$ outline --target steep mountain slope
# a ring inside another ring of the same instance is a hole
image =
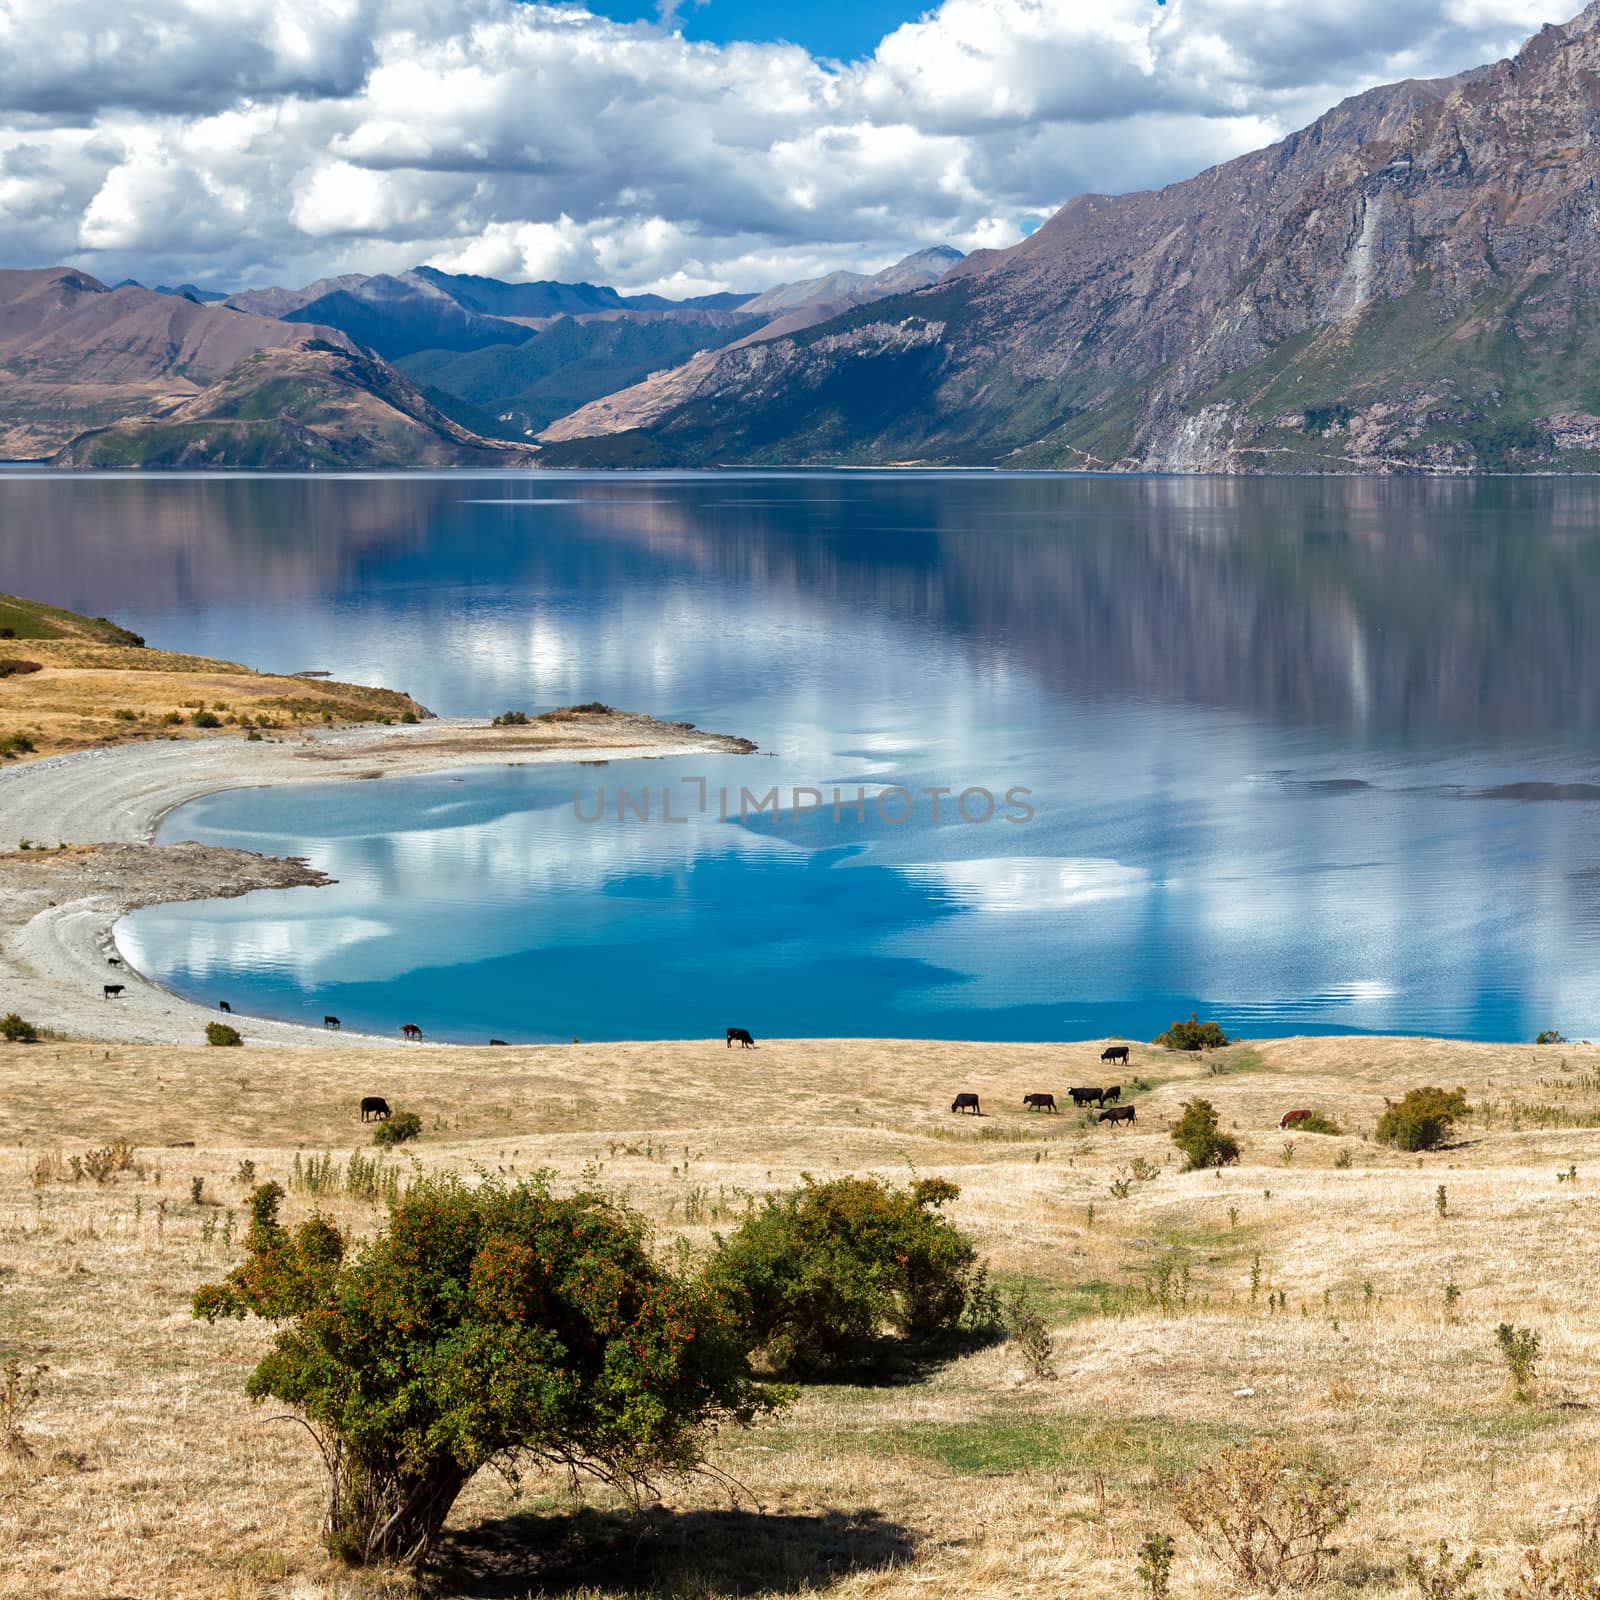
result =
[[[158,415],[124,420],[79,436],[55,458],[57,465],[80,467],[208,468],[213,467],[354,469],[397,466],[518,465],[530,459],[513,448],[491,445],[439,413],[401,373],[366,353],[313,339],[296,347],[259,350],[206,390]]]
[[[264,348],[296,348],[314,339],[350,351],[349,342],[335,330],[313,326],[300,328],[128,285],[113,289],[74,268],[51,268],[25,271],[0,271],[0,458],[46,457],[85,429],[186,401]]]
[[[759,318],[759,324],[735,341],[734,348],[775,339],[827,321],[849,309],[937,283],[964,257],[950,246],[935,246],[915,253],[873,275],[844,272],[776,287],[743,303],[740,315]],[[661,371],[628,388],[621,381],[600,392],[590,405],[557,419],[543,437],[553,442],[647,426],[695,393],[701,378],[720,369],[712,355],[701,353],[680,366]],[[710,340],[702,348],[715,349]]]
[[[817,327],[700,359],[662,411],[593,408],[552,428],[552,460],[928,460],[1186,470],[1456,470],[1600,465],[1599,286],[1600,4],[1567,26],[1542,30],[1511,60],[1445,80],[1405,82],[1352,98],[1288,140],[1154,193],[1078,197],[1021,246],[969,258],[933,288],[858,309]],[[637,428],[643,418],[649,436],[582,443],[575,426]]]
[[[760,324],[758,320],[725,312],[668,318],[641,314],[623,318],[560,318],[516,347],[503,345],[463,354],[429,350],[403,358],[396,364],[424,388],[442,409],[483,431],[514,439],[533,435],[551,421],[598,397],[632,384],[658,370],[676,366],[702,349],[718,348]],[[473,410],[457,410],[460,401]]]

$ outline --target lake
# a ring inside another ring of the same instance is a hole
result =
[[[118,932],[135,964],[181,993],[270,1016],[392,1031],[404,1020],[451,1040],[720,1036],[730,1023],[764,1034],[1034,1039],[1151,1034],[1192,1009],[1245,1036],[1360,1030],[1519,1040],[1543,1028],[1600,1035],[1600,481],[1580,479],[1319,480],[834,473],[570,476],[92,477],[0,472],[0,588],[115,617],[161,646],[404,688],[442,715],[482,715],[596,699],[756,739],[760,755],[591,766],[473,769],[447,777],[215,795],[169,817],[160,835],[310,856],[338,885],[138,912]]]

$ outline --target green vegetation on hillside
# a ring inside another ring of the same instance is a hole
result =
[[[101,617],[92,617],[18,596],[0,593],[0,637],[20,639],[85,639],[103,643],[134,647],[144,646],[142,637]]]

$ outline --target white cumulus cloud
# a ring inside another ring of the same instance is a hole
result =
[[[667,4],[658,23],[616,24],[581,8],[500,0],[73,0],[0,0],[0,266],[70,260],[98,274],[244,285],[428,263],[515,278],[583,278],[676,293],[762,286],[844,267],[878,268],[909,250],[946,239],[964,248],[1004,246],[1082,189],[1114,191],[1171,181],[1292,130],[1344,95],[1398,77],[1449,73],[1504,54],[1548,17],[1533,0],[1353,0],[1337,9],[1266,0],[951,0],[888,34],[871,57],[841,66],[788,44],[709,45],[685,41]]]

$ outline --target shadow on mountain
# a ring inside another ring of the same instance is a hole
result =
[[[709,1597],[819,1592],[855,1572],[890,1569],[912,1560],[916,1540],[910,1530],[870,1509],[780,1515],[732,1508],[675,1512],[655,1507],[637,1516],[585,1507],[568,1514],[527,1513],[491,1520],[448,1536],[434,1563],[447,1592],[482,1600],[501,1600],[591,1587],[633,1595],[689,1593]]]

